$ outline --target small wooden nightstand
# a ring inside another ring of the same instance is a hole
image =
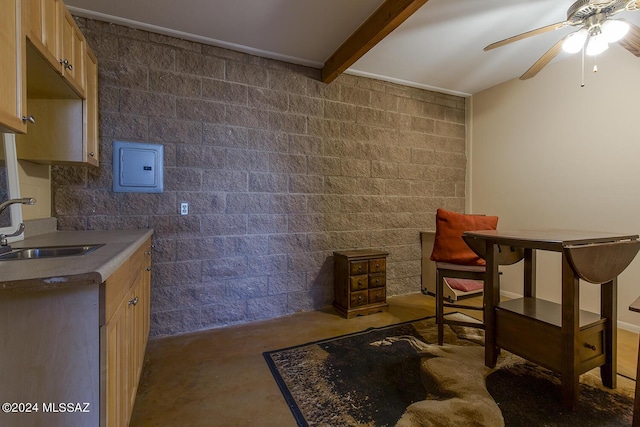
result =
[[[386,258],[389,253],[375,250],[353,250],[347,251],[334,252],[334,279],[335,293],[334,306],[337,312],[348,319],[360,315],[365,315],[388,310],[388,304],[386,300]]]

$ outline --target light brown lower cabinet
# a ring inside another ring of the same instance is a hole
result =
[[[142,368],[150,323],[150,294],[151,242],[150,238],[102,284],[96,284],[92,278],[74,279],[73,285],[65,285],[65,277],[56,277],[58,285],[27,288],[0,286],[0,403],[9,404],[0,415],[0,427],[40,426],[55,427],[128,427]],[[18,260],[5,262],[26,263],[31,261]]]
[[[102,353],[104,357],[103,372],[105,372],[103,388],[104,394],[104,417],[100,424],[109,427],[121,427],[128,426],[135,399],[144,359],[144,354],[149,334],[150,320],[150,294],[151,244],[149,239],[132,257],[107,279],[104,285],[105,305],[105,322],[101,329]]]

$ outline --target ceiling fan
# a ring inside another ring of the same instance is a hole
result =
[[[612,17],[620,12],[640,10],[640,0],[576,0],[567,11],[567,20],[529,31],[491,44],[485,47],[485,51],[500,47],[536,35],[570,26],[578,27],[578,29],[560,40],[536,61],[519,79],[525,80],[533,77],[563,50],[573,54],[582,50],[588,55],[596,55],[607,49],[609,43],[617,42],[634,55],[640,58],[640,28],[623,19],[612,19]]]

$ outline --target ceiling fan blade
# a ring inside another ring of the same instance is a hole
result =
[[[533,30],[511,37],[491,44],[485,47],[483,50],[486,51],[500,47],[510,43],[514,42],[543,33],[562,28],[570,23],[567,21],[560,22]]]
[[[534,63],[520,78],[520,80],[524,80],[529,79],[533,77],[547,65],[552,59],[556,57],[561,50],[564,38],[560,40],[553,46]]]
[[[635,25],[627,20],[623,19],[619,20],[626,22],[630,27],[629,32],[622,39],[618,41],[619,44],[637,57],[640,57],[640,28]]]

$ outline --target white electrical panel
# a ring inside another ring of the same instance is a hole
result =
[[[137,192],[158,193],[163,192],[163,145],[159,144],[153,144],[117,141],[113,141],[113,192]]]

